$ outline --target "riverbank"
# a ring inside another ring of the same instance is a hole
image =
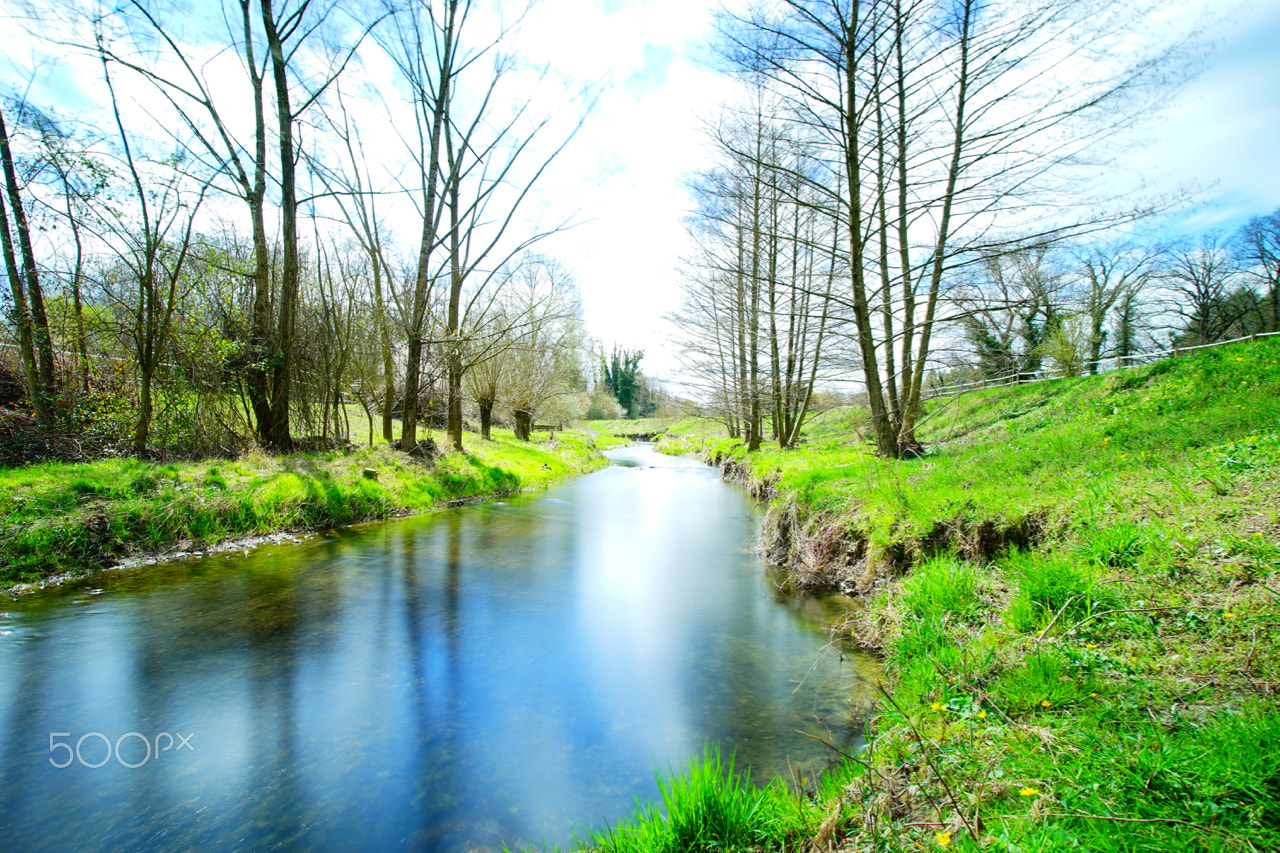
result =
[[[789,849],[807,834],[818,848],[848,850],[1259,850],[1280,848],[1280,647],[1280,504],[1280,340],[1241,344],[1111,374],[981,392],[932,404],[920,435],[930,450],[919,460],[876,460],[859,434],[865,415],[841,409],[815,417],[800,449],[749,454],[725,440],[710,450],[723,472],[771,500],[760,547],[771,560],[786,565],[797,588],[835,587],[862,596],[868,606],[841,628],[848,642],[882,654],[886,670],[882,701],[870,725],[871,747],[804,791],[733,792],[699,765],[668,786],[687,802],[721,804],[678,808],[679,820],[665,823],[656,815],[588,845],[601,850],[674,850],[680,819],[728,849]],[[699,820],[746,812],[763,817]]]
[[[237,459],[158,464],[132,458],[72,464],[52,463],[0,470],[0,589],[42,584],[115,566],[126,561],[210,548],[222,543],[273,534],[315,530],[424,511],[548,486],[608,465],[593,441],[578,433],[537,434],[531,442],[516,441],[509,432],[495,429],[491,443],[466,433],[464,451],[425,462],[381,445],[354,450],[275,456],[257,452]]]

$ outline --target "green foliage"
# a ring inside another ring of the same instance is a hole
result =
[[[1273,502],[1280,480],[1280,340],[1262,340],[1105,375],[1006,387],[932,403],[919,432],[929,448],[920,460],[877,460],[868,449],[865,412],[847,407],[812,418],[799,449],[750,453],[732,438],[711,441],[705,452],[743,465],[757,482],[768,481],[799,517],[790,535],[840,528],[857,555],[846,581],[860,585],[873,576],[875,593],[848,624],[851,639],[883,651],[887,683],[871,722],[870,773],[847,761],[818,786],[827,814],[838,796],[855,813],[840,849],[1081,850],[1126,851],[1280,849],[1280,715],[1271,686],[1280,682],[1280,649],[1272,635],[1280,593],[1280,516]],[[656,832],[629,850],[663,850],[669,836]],[[963,827],[978,814],[983,820],[972,839]],[[756,849],[785,849],[760,840]]]
[[[1093,565],[1106,568],[1125,569],[1134,567],[1148,548],[1148,532],[1144,526],[1125,520],[1110,525],[1085,527],[1081,532],[1076,551],[1082,558]]]
[[[1023,713],[1034,712],[1043,714],[1063,707],[1088,695],[1094,687],[1092,679],[1069,666],[1060,653],[1051,648],[1043,648],[1027,656],[1020,665],[1005,670],[992,684],[990,694],[996,703],[1008,711]]]
[[[898,635],[890,646],[894,666],[900,673],[915,676],[904,678],[904,681],[927,681],[938,674],[938,665],[950,669],[960,665],[963,649],[948,630],[949,623],[945,616],[931,614],[923,616],[909,617],[902,621]]]
[[[657,408],[657,403],[639,371],[639,364],[645,354],[640,350],[634,351],[619,349],[616,345],[609,359],[601,356],[601,376],[604,386],[622,409],[626,418],[631,419],[649,417]]]
[[[1061,753],[1053,764],[1028,749],[1011,751],[1009,772],[1028,778],[1053,780],[1054,810],[1064,815],[1047,823],[1025,818],[1009,821],[995,834],[1018,844],[1017,849],[1131,851],[1275,849],[1280,842],[1280,718],[1269,710],[1250,708],[1243,713],[1222,712],[1200,722],[1186,721],[1171,729],[1149,721],[1087,728],[1079,749]]]

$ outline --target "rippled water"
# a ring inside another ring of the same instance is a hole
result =
[[[847,703],[867,662],[824,651],[823,625],[849,604],[844,599],[779,597],[751,547],[760,517],[748,497],[702,466],[635,447],[613,452],[615,466],[538,495],[343,530],[290,543],[100,575],[0,605],[0,848],[30,850],[217,849],[333,849],[462,851],[511,843],[568,843],[575,832],[629,815],[637,797],[656,797],[655,771],[682,765],[708,742],[734,753],[758,775],[800,776],[825,762],[827,750],[797,728],[849,747],[859,736]]]

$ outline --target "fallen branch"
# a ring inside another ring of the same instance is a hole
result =
[[[1072,596],[1059,610],[1048,625],[1037,635],[1036,642],[1037,646],[1042,641],[1044,637],[1052,628],[1070,605],[1080,598],[1080,596]]]

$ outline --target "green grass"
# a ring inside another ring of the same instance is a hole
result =
[[[843,407],[813,417],[797,450],[764,449],[752,455],[727,437],[709,442],[707,455],[734,461],[753,483],[776,495],[769,507],[770,553],[790,555],[799,578],[857,589],[866,600],[842,628],[849,642],[883,654],[885,681],[869,728],[871,748],[823,783],[813,811],[840,815],[834,843],[841,850],[1143,851],[1280,849],[1280,544],[1280,340],[1268,338],[1106,375],[989,390],[931,403],[919,434],[929,450],[919,460],[881,460],[869,453],[865,412]],[[807,850],[808,841],[762,835],[716,849]],[[657,841],[627,850],[667,850]]]
[[[717,421],[700,417],[667,417],[629,420],[591,421],[582,421],[581,428],[595,436],[602,446],[618,446],[631,441],[625,436],[636,435],[656,435],[656,450],[669,455],[700,455],[726,435],[725,427]]]
[[[495,430],[493,442],[466,433],[463,450],[425,465],[382,444],[354,451],[272,457],[258,452],[233,461],[156,464],[127,458],[75,464],[52,463],[0,471],[0,584],[30,583],[61,574],[79,574],[113,565],[123,558],[212,545],[228,539],[287,530],[320,529],[548,486],[606,464],[591,440],[580,433],[537,434],[532,442],[517,442],[508,430]]]
[[[711,853],[715,851],[743,851],[791,849],[820,830],[824,815],[811,800],[790,790],[778,780],[762,789],[754,786],[742,775],[736,773],[733,759],[723,761],[718,750],[709,748],[680,772],[673,771],[658,779],[662,804],[648,804],[632,818],[598,832],[577,844],[602,853]]]

